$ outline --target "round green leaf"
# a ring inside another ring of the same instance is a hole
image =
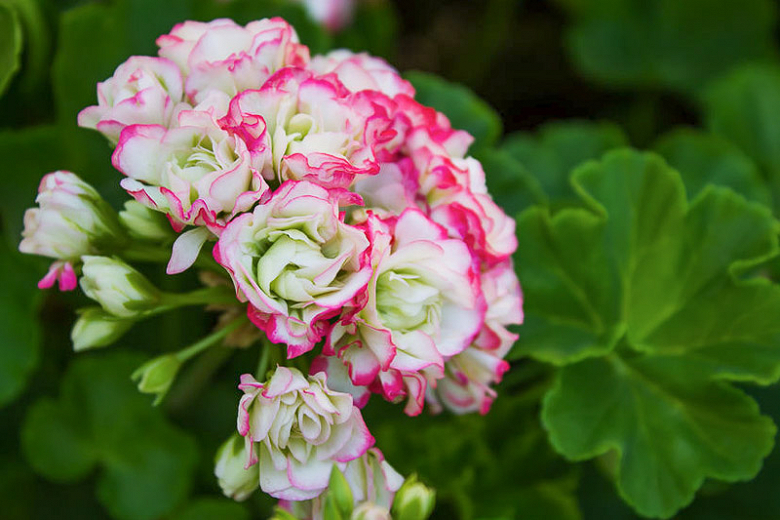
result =
[[[748,0],[737,3],[730,0],[661,0],[649,2],[641,0],[613,0],[609,2],[580,3],[574,13],[574,22],[568,34],[568,48],[576,66],[589,77],[607,86],[621,88],[666,88],[689,92],[698,90],[707,82],[743,62],[773,59],[775,54],[774,29],[777,17],[777,8],[771,0]]]
[[[696,491],[708,476],[728,481],[749,480],[760,471],[763,458],[771,451],[776,428],[770,419],[760,415],[756,403],[741,391],[721,382],[714,381],[693,361],[683,361],[672,356],[633,358],[614,354],[605,358],[591,359],[563,368],[553,388],[544,400],[543,421],[557,450],[573,460],[584,460],[615,450],[620,457],[617,473],[618,492],[641,514],[654,517],[669,517],[693,500]]]

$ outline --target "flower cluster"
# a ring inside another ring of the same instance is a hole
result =
[[[245,374],[237,428],[245,443],[232,439],[220,451],[217,471],[226,493],[241,499],[256,487],[284,501],[316,500],[337,470],[347,476],[358,509],[389,508],[401,480],[375,449],[360,412],[372,393],[394,402],[405,401],[405,413],[416,416],[425,408],[487,413],[507,364],[503,359],[516,338],[506,327],[522,322],[521,292],[510,258],[517,246],[513,221],[489,197],[481,164],[466,154],[473,137],[452,127],[444,115],[415,101],[415,89],[382,59],[341,50],[312,58],[290,25],[280,19],[265,19],[242,26],[225,19],[208,22],[184,22],[158,39],[159,57],[132,57],[98,88],[98,104],[80,112],[79,125],[100,131],[115,147],[111,161],[124,176],[120,184],[133,199],[119,218],[91,201],[100,199],[72,174],[52,173],[41,186],[40,210],[29,210],[22,250],[58,258],[42,285],[49,287],[58,276],[63,288],[74,288],[78,266],[84,263],[84,289],[114,318],[136,317],[139,309],[154,313],[155,301],[171,302],[140,282],[114,298],[113,264],[93,255],[118,253],[100,246],[106,236],[165,243],[167,232],[153,216],[164,214],[176,236],[166,272],[182,273],[209,252],[235,289],[235,305],[245,305],[249,320],[270,342],[286,346],[286,359],[302,357],[312,376],[280,365],[265,383]],[[364,483],[381,474],[382,490]]]

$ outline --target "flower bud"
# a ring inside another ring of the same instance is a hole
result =
[[[248,456],[243,438],[235,433],[217,450],[215,461],[215,474],[222,490],[225,495],[237,501],[242,501],[259,487],[259,467],[256,465],[246,469],[245,464]]]
[[[324,516],[324,520],[346,520],[350,518],[353,508],[353,495],[348,481],[338,467],[334,466],[331,472],[328,486],[328,490],[324,497],[324,505],[323,510]]]
[[[128,231],[131,237],[151,241],[162,241],[174,237],[175,235],[170,224],[164,215],[145,206],[134,200],[129,200],[124,204],[125,209],[119,212],[119,219],[121,223]]]
[[[268,520],[300,520],[296,516],[281,507],[277,506],[274,510],[273,516]]]
[[[118,317],[134,317],[156,305],[162,294],[140,273],[125,263],[115,258],[96,256],[84,256],[83,275],[80,282],[82,289],[86,295],[96,301],[109,313]]]
[[[39,186],[39,193],[36,199],[38,207],[28,209],[24,216],[23,238],[19,246],[21,252],[59,259],[39,284],[39,288],[49,288],[58,280],[62,291],[75,288],[76,282],[73,266],[83,255],[107,252],[121,246],[126,239],[115,212],[101,197],[95,189],[71,172],[57,171],[44,176]]]
[[[79,351],[106,346],[112,344],[124,334],[135,323],[133,320],[116,318],[99,307],[90,307],[79,311],[80,315],[71,332],[74,351]]]
[[[349,520],[392,520],[390,513],[386,508],[370,502],[364,502],[356,507]]]
[[[395,520],[425,520],[432,514],[435,503],[435,491],[418,481],[415,474],[407,478],[395,497],[392,508],[392,515]]]
[[[166,394],[173,382],[180,367],[182,362],[173,354],[167,354],[152,359],[140,366],[131,376],[134,381],[138,381],[138,390],[143,393],[156,394],[155,405],[159,404]]]
[[[103,242],[119,239],[123,235],[115,212],[102,198],[95,189],[71,172],[57,171],[43,176],[36,201],[39,207],[26,210],[24,221],[23,239],[19,247],[22,252],[66,260],[75,260],[85,254],[95,253],[99,251]]]

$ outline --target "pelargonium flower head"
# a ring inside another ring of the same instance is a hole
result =
[[[239,404],[237,425],[239,433],[245,437],[249,454],[248,467],[259,462],[260,487],[263,491],[277,498],[294,501],[311,499],[321,494],[327,487],[333,466],[343,469],[346,463],[360,457],[373,445],[374,441],[350,395],[332,391],[326,386],[326,374],[319,373],[307,378],[295,368],[278,367],[267,382],[259,383],[251,375],[243,374],[239,388],[245,392]]]
[[[372,243],[371,256],[374,272],[359,310],[345,313],[332,329],[323,352],[327,355],[336,355],[347,365],[352,383],[364,386],[376,380],[386,398],[393,399],[405,394],[418,401],[425,392],[425,380],[420,378],[418,373],[424,370],[440,378],[444,356],[453,356],[467,348],[483,325],[484,305],[472,255],[462,241],[448,238],[445,230],[430,220],[419,209],[409,208],[396,219],[383,220],[370,214],[366,224]],[[415,406],[408,409],[418,411],[420,407]]]
[[[175,229],[180,230],[186,225],[205,225],[216,232],[233,216],[250,208],[268,188],[262,178],[244,141],[219,127],[209,113],[198,111],[184,111],[179,116],[178,126],[170,129],[157,125],[131,125],[123,131],[112,158],[115,167],[127,176],[120,184],[140,203],[167,214]]]
[[[21,252],[54,258],[60,260],[53,263],[48,273],[39,283],[40,288],[50,288],[58,279],[60,290],[73,290],[76,286],[77,280],[73,267],[83,255],[100,253],[123,241],[126,237],[119,223],[116,213],[102,198],[95,189],[70,171],[56,171],[42,177],[36,202],[39,206],[25,211],[23,238],[19,246]]]
[[[310,180],[326,187],[348,188],[358,175],[374,175],[379,169],[370,144],[364,140],[365,117],[357,111],[349,96],[340,84],[316,77],[308,70],[290,67],[280,71],[272,77],[260,89],[244,91],[231,101],[229,113],[221,122],[229,130],[239,132],[246,141],[260,143],[271,150],[270,161],[262,170],[267,180]]]
[[[301,45],[293,27],[279,17],[250,22],[243,27],[228,19],[218,19],[207,23],[190,21],[176,25],[169,34],[158,37],[159,54],[175,62],[186,76],[186,94],[197,104],[212,89],[219,90],[231,96],[250,88],[256,88],[277,70],[287,66],[305,66],[309,60],[308,47]]]
[[[98,83],[98,105],[85,108],[78,115],[78,126],[95,129],[102,133],[113,143],[117,143],[121,132],[126,126],[134,124],[153,124],[169,126],[178,110],[190,107],[183,99],[183,80],[181,72],[175,63],[164,58],[141,56],[133,56],[117,68],[113,76],[102,83]]]
[[[513,269],[511,259],[506,261],[483,273],[481,277],[484,296],[487,304],[484,326],[472,344],[466,350],[445,361],[445,377],[439,380],[435,390],[429,388],[427,399],[438,409],[442,404],[455,413],[466,413],[476,411],[486,414],[497,394],[491,386],[500,382],[504,373],[509,369],[509,364],[504,360],[518,336],[507,329],[508,325],[518,325],[523,322],[522,303],[522,296],[518,279]]]
[[[324,333],[324,320],[339,314],[345,305],[351,305],[354,299],[366,286],[371,275],[371,267],[367,254],[369,242],[362,230],[344,223],[339,214],[339,200],[336,195],[313,183],[302,181],[287,181],[265,202],[256,206],[253,212],[240,215],[231,221],[223,231],[214,249],[214,256],[229,272],[234,282],[239,300],[251,303],[249,317],[275,342],[288,344],[288,357],[297,356],[311,349]]]
[[[392,98],[398,94],[402,94],[413,98],[415,94],[414,87],[400,76],[397,70],[382,59],[365,53],[355,53],[346,49],[338,49],[323,55],[318,55],[312,58],[309,68],[319,74],[335,74],[339,81],[352,92],[358,92],[364,90],[378,91]]]

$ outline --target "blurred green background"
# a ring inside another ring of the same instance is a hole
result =
[[[213,453],[235,427],[238,376],[256,364],[256,350],[211,351],[187,368],[160,409],[136,391],[128,376],[146,357],[196,341],[214,322],[214,316],[197,310],[178,311],[138,326],[109,350],[73,355],[68,335],[78,307],[87,303],[84,296],[35,289],[48,261],[17,254],[24,209],[32,205],[41,175],[56,169],[74,170],[118,207],[124,198],[103,137],[76,127],[76,113],[95,101],[95,87],[130,55],[155,53],[154,39],[182,20],[230,17],[241,23],[279,14],[295,25],[301,38],[316,54],[341,46],[385,57],[416,84],[421,102],[435,106],[478,138],[471,152],[484,163],[492,193],[511,215],[536,202],[565,207],[575,198],[567,183],[570,170],[583,161],[624,145],[656,150],[678,169],[707,170],[700,180],[685,178],[690,191],[716,180],[767,206],[777,208],[780,201],[780,63],[778,59],[777,4],[769,0],[452,0],[359,1],[352,25],[333,35],[312,23],[302,7],[278,0],[0,0],[0,221],[3,236],[0,251],[0,517],[11,519],[76,518],[131,520],[172,519],[266,518],[274,502],[258,493],[241,505],[222,498],[213,475]],[[435,519],[637,519],[610,482],[610,460],[572,464],[554,453],[539,422],[539,398],[549,387],[552,368],[517,356],[488,417],[404,417],[397,408],[373,398],[365,416],[388,460],[403,474],[415,473],[439,491]],[[780,455],[773,453],[754,482],[731,485],[706,481],[694,504],[677,515],[682,519],[780,519]],[[780,392],[777,387],[747,388],[767,414],[780,421]],[[145,273],[167,291],[195,285],[194,274],[166,278],[156,266],[146,266]]]

